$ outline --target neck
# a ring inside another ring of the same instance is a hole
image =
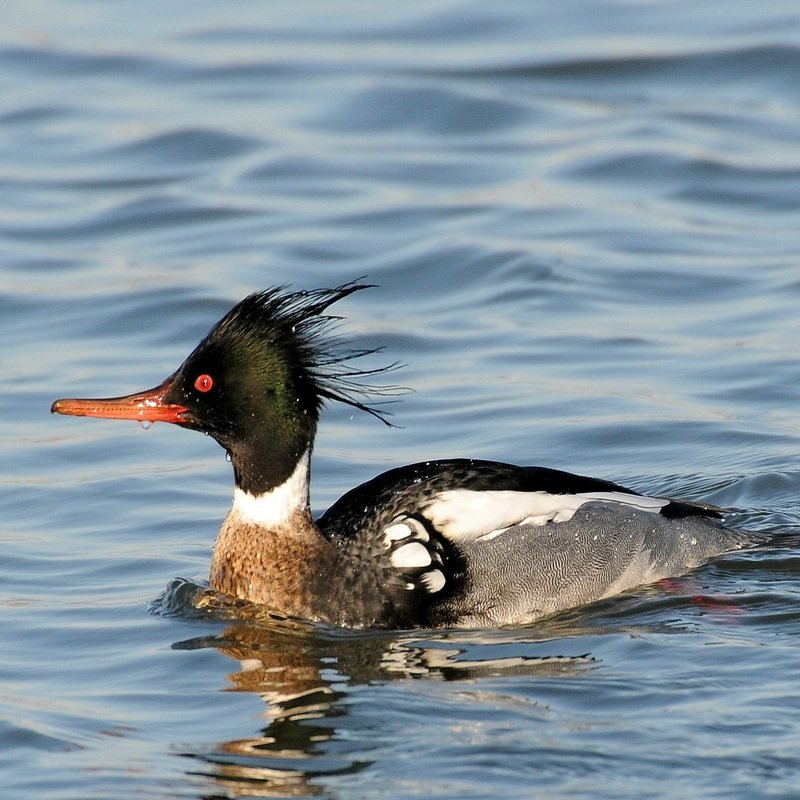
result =
[[[213,589],[296,616],[312,619],[321,618],[315,594],[337,554],[324,538],[312,519],[309,504],[309,450],[303,456],[288,479],[281,484],[258,495],[251,494],[237,486],[234,493],[234,504],[219,533],[212,557],[210,584]]]
[[[222,438],[220,442],[230,455],[237,489],[254,497],[264,498],[264,504],[269,504],[270,492],[290,483],[300,470],[306,477],[307,484],[309,457],[315,437],[316,419],[312,413],[303,413],[300,420],[284,417],[266,417],[245,435],[240,433],[231,442]]]
[[[310,450],[307,450],[300,458],[292,474],[282,483],[259,494],[253,494],[244,490],[237,485],[234,491],[234,499],[232,513],[237,513],[242,521],[270,529],[280,528],[290,524],[298,514],[310,516],[309,503]]]

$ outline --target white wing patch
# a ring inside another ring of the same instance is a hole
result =
[[[407,544],[404,544],[391,553],[391,563],[396,567],[403,569],[429,566],[432,562],[431,555],[425,545],[419,542],[414,541]]]
[[[418,521],[409,519],[406,521],[395,522],[384,530],[384,538],[388,546],[392,542],[411,537],[420,541],[427,542],[429,539],[428,533]]]
[[[424,525],[420,520],[409,516],[402,515],[395,518],[383,531],[383,546],[390,550],[390,564],[404,573],[407,579],[405,586],[410,591],[421,587],[430,594],[435,594],[444,588],[446,581],[442,558],[438,550],[442,546],[433,542]]]
[[[441,590],[447,582],[443,572],[438,569],[433,569],[423,573],[420,578],[420,581],[425,587],[429,593],[433,594]]]
[[[518,525],[540,525],[568,521],[584,503],[592,501],[612,502],[656,514],[671,501],[665,499],[635,495],[622,492],[605,491],[570,494],[551,494],[544,492],[526,492],[505,490],[489,491],[478,491],[463,489],[442,491],[423,508],[423,512],[437,530],[452,540],[466,540],[491,539],[501,534],[510,527]]]

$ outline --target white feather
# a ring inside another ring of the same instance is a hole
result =
[[[431,556],[427,548],[422,544],[418,542],[411,542],[400,547],[391,554],[391,563],[398,568],[412,568],[429,566],[432,562]]]
[[[250,494],[236,487],[234,493],[233,510],[238,512],[243,520],[268,528],[275,528],[288,523],[296,511],[308,506],[309,498],[309,473],[310,451],[307,451],[301,458],[291,476],[282,484],[259,495]]]
[[[416,541],[428,542],[430,538],[424,527],[420,521],[404,515],[400,515],[394,519],[390,525],[384,529],[384,543],[386,547],[391,547],[393,543],[407,538],[411,538]]]
[[[420,576],[420,581],[425,587],[428,592],[432,594],[439,592],[444,586],[446,582],[445,576],[441,570],[437,569],[433,569],[424,573]]]
[[[387,547],[393,542],[407,537],[411,535],[412,531],[410,526],[402,522],[391,525],[384,530],[384,537]]]
[[[569,521],[582,504],[591,501],[616,503],[653,513],[659,512],[669,501],[664,499],[629,494],[622,492],[593,492],[573,494],[551,494],[544,492],[525,492],[505,490],[481,491],[457,489],[441,492],[424,508],[424,512],[437,530],[450,539],[473,540],[480,538],[493,538],[512,526],[521,525],[544,525],[548,523]]]

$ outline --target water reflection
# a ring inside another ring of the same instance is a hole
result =
[[[363,743],[350,745],[351,739],[363,739],[362,721],[351,718],[358,706],[357,688],[393,681],[418,680],[470,681],[495,677],[527,675],[539,678],[575,675],[596,669],[595,659],[585,652],[570,653],[582,643],[566,638],[540,637],[524,631],[360,632],[334,630],[278,617],[252,608],[236,610],[257,618],[234,621],[218,633],[177,642],[172,648],[185,650],[215,648],[239,665],[225,677],[228,691],[254,693],[263,699],[265,724],[257,734],[208,746],[207,751],[184,754],[204,765],[201,769],[191,768],[189,774],[211,777],[223,791],[239,797],[312,796],[321,792],[332,777],[361,772],[374,763],[363,756]],[[222,610],[213,594],[201,589],[194,607],[205,612],[212,605],[217,613]],[[172,590],[187,593],[191,587],[187,583]]]
[[[324,676],[324,662],[315,651],[313,641],[302,635],[299,627],[288,621],[266,622],[231,625],[220,634],[176,643],[174,649],[215,648],[238,663],[239,668],[226,676],[227,690],[258,694],[264,700],[266,724],[257,735],[220,743],[206,751],[188,755],[208,765],[201,773],[212,778],[234,797],[310,796],[319,793],[320,787],[309,782],[315,778],[358,771],[365,765],[327,755],[322,747],[336,735],[331,721],[342,712],[338,705],[343,694],[335,688],[335,681]]]

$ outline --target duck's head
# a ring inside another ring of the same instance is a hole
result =
[[[60,414],[136,420],[142,422],[165,421],[209,434],[230,454],[238,487],[254,495],[284,483],[313,442],[321,406],[330,398],[363,409],[386,422],[385,414],[368,403],[369,395],[379,390],[359,382],[359,378],[382,370],[359,370],[348,363],[375,350],[347,350],[323,335],[335,317],[323,314],[332,303],[367,286],[353,282],[334,288],[295,293],[273,288],[247,296],[224,316],[171,376],[153,389],[121,397],[98,399],[61,399],[54,402],[50,410]]]

